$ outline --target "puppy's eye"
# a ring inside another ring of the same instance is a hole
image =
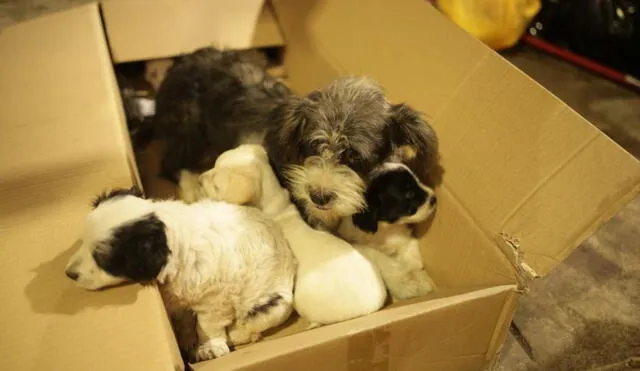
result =
[[[405,196],[407,200],[408,199],[413,199],[415,196],[415,192],[413,190],[409,190],[411,191],[406,192]]]
[[[315,155],[315,151],[316,153],[314,146],[310,143],[304,143],[302,146],[302,152],[303,156],[307,157]]]
[[[350,150],[348,150],[345,154],[345,160],[350,163],[355,164],[359,164],[363,162],[363,157],[357,152]]]

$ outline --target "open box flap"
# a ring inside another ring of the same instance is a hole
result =
[[[81,230],[92,197],[108,188],[138,183],[120,100],[97,6],[93,4],[31,20],[0,31],[0,123],[3,131],[0,152],[0,267],[4,275],[0,287],[0,315],[2,368],[6,370],[173,370],[182,367],[159,294],[155,288],[132,285],[96,293],[81,289],[65,276],[64,270],[68,260],[80,243]]]
[[[478,231],[484,240],[505,251],[505,257],[517,265],[519,272],[533,276],[547,273],[585,238],[636,194],[640,180],[640,165],[635,159],[557,98],[494,52],[450,22],[427,2],[422,0],[402,0],[391,3],[384,0],[321,1],[273,0],[274,7],[288,45],[296,48],[287,63],[292,89],[302,92],[325,85],[339,74],[369,75],[381,82],[392,101],[408,103],[423,113],[439,133],[443,166],[445,171],[441,193],[446,195],[449,207],[471,222],[464,228]],[[459,246],[460,225],[442,226],[439,243],[438,249],[449,248],[459,256],[477,246]],[[305,70],[315,71],[311,77]]]
[[[236,369],[269,371],[296,370],[304,364],[304,371],[362,371],[421,370],[425,369],[444,370],[479,370],[493,358],[509,322],[517,294],[513,285],[506,285],[476,290],[462,294],[388,308],[367,316],[302,332],[285,337],[257,343],[218,359],[195,364],[193,369],[200,371]]]
[[[174,0],[111,0],[102,2],[101,7],[113,58],[115,63],[169,57],[186,53],[205,46],[216,45],[232,49],[240,49],[282,46],[284,42],[270,7],[264,5],[264,0],[191,0],[187,2]]]

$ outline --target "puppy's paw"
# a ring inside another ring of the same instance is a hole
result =
[[[261,339],[261,333],[257,332],[253,332],[249,331],[246,327],[232,327],[228,332],[228,337],[231,344],[235,345],[239,345],[251,343],[255,343]]]
[[[211,339],[206,342],[198,346],[195,357],[197,362],[199,362],[221,357],[230,353],[229,347],[224,339]]]
[[[409,299],[425,295],[434,290],[434,288],[428,274],[422,269],[409,272],[401,277],[402,278],[393,284],[390,284],[388,288],[393,298],[398,300]]]

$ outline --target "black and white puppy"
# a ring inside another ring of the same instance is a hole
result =
[[[427,220],[436,208],[436,197],[432,189],[424,185],[406,165],[398,163],[386,163],[372,174],[372,178],[365,194],[367,209],[350,217],[343,218],[337,231],[338,235],[354,245],[354,247],[378,267],[388,289],[394,299],[406,299],[424,295],[433,290],[433,283],[424,269],[419,242],[413,235],[413,225]]]
[[[241,144],[261,143],[269,124],[269,115],[274,108],[291,94],[286,86],[266,73],[266,60],[259,52],[251,50],[244,51],[220,50],[210,47],[197,50],[180,58],[168,71],[157,92],[155,116],[153,122],[156,138],[163,140],[166,144],[161,163],[161,176],[177,183],[182,169],[198,173],[210,169],[220,154]]]
[[[367,187],[366,179],[371,178],[371,173],[385,162],[395,161],[404,163],[427,184],[429,172],[438,161],[438,139],[433,129],[408,105],[390,103],[381,87],[373,80],[363,77],[344,77],[333,82],[327,88],[315,91],[304,97],[292,97],[276,109],[272,118],[273,122],[267,133],[265,144],[276,171],[280,175],[298,207],[311,225],[331,230],[335,229],[342,218],[353,215],[365,209],[366,203],[364,192]]]
[[[292,311],[292,298],[296,261],[280,228],[257,209],[206,200],[190,205],[177,201],[154,201],[142,198],[136,189],[117,189],[97,197],[85,222],[81,248],[70,258],[65,274],[79,286],[91,290],[95,290],[129,281],[144,283],[158,283],[163,299],[172,319],[180,347],[199,361],[229,354],[229,346],[256,341],[263,331],[283,323]],[[197,321],[196,341],[188,339],[194,328],[183,328],[184,323],[193,327]],[[196,321],[189,322],[189,313],[195,314]]]

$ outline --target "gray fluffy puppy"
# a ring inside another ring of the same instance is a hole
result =
[[[296,203],[312,226],[333,230],[342,218],[362,211],[366,206],[364,194],[371,173],[385,162],[400,162],[405,164],[426,184],[437,183],[438,157],[438,139],[430,125],[425,122],[415,110],[405,104],[393,104],[388,101],[382,88],[373,80],[362,77],[345,77],[335,81],[324,89],[314,91],[305,97],[292,97],[284,104],[277,107],[271,119],[276,121],[267,132],[265,144],[277,173],[281,174]]]
[[[408,105],[390,103],[379,85],[371,79],[360,77],[344,77],[304,97],[295,96],[281,82],[265,73],[265,63],[249,52],[221,51],[207,47],[185,56],[170,69],[157,94],[155,124],[159,134],[168,143],[162,161],[162,176],[177,182],[183,169],[198,172],[210,168],[221,153],[242,144],[261,144],[265,146],[275,171],[283,185],[290,190],[294,202],[308,223],[317,228],[333,230],[342,218],[366,209],[364,194],[370,173],[384,162],[403,162],[426,184],[433,185],[437,180],[438,140],[432,128]]]

